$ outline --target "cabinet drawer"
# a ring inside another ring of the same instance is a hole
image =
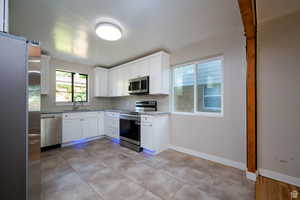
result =
[[[148,124],[153,122],[153,117],[151,116],[145,115],[143,115],[142,114],[141,119],[142,124]]]
[[[119,113],[115,112],[105,112],[105,114],[107,117],[118,118],[119,117]]]
[[[82,116],[85,118],[97,118],[98,117],[98,113],[96,112],[85,112],[87,113],[82,113]]]
[[[64,120],[69,119],[78,119],[83,117],[84,116],[80,113],[65,113],[64,112],[63,117]]]

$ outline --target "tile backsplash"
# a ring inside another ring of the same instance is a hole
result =
[[[158,107],[158,111],[169,111],[169,96],[165,95],[149,95],[145,96],[137,96],[119,97],[111,98],[111,104],[113,109],[119,109],[130,110],[134,110],[135,108],[135,103],[136,101],[149,100],[156,100],[157,102]]]

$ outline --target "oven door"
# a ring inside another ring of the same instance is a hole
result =
[[[141,131],[140,121],[136,117],[124,116],[121,115],[120,118],[120,139],[136,145],[140,145],[140,129]]]

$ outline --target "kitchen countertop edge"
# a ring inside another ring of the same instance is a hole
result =
[[[41,114],[58,114],[69,113],[73,113],[90,112],[102,112],[100,111],[109,112],[118,112],[116,113],[128,112],[128,110],[121,110],[105,109],[95,109],[97,110],[93,110],[71,111],[72,110],[68,111],[49,111],[41,112]],[[171,114],[171,112],[155,111],[153,112],[140,112],[141,115],[167,115]]]

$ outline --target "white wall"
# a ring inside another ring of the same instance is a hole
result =
[[[55,73],[56,69],[64,70],[69,71],[81,73],[90,75],[89,76],[89,104],[83,107],[101,109],[111,108],[111,105],[110,98],[95,98],[94,95],[94,70],[93,72],[94,67],[86,65],[78,64],[55,59],[51,59],[50,62],[50,91],[49,95],[42,95],[41,106],[41,110],[45,112],[50,111],[62,111],[72,109],[72,105],[57,105],[55,102],[56,77]]]
[[[171,145],[182,147],[195,151],[219,157],[238,163],[241,166],[245,167],[246,159],[246,76],[245,43],[242,30],[236,32],[209,39],[183,49],[177,51],[171,54],[171,61],[172,65],[208,58],[217,55],[223,55],[224,59],[224,117],[193,116],[189,115],[180,115],[172,114],[171,140]]]
[[[258,136],[259,145],[258,147],[259,153],[259,168],[266,170],[265,172],[273,176],[287,178],[295,184],[300,185],[300,122],[299,118],[300,110],[300,25],[300,12],[266,22],[260,25],[258,31],[258,48],[259,52],[258,59]],[[284,175],[291,176],[290,178]],[[297,179],[291,177],[296,177]]]

